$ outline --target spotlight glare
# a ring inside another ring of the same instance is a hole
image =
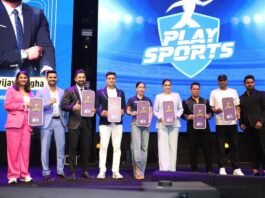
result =
[[[237,17],[233,17],[231,20],[232,24],[236,25],[239,24],[239,18]]]
[[[251,23],[251,18],[248,16],[244,16],[243,19],[243,23],[247,25]]]
[[[121,20],[121,16],[117,13],[113,13],[111,17],[112,21],[115,22],[119,22]]]
[[[259,14],[255,14],[257,15],[254,15],[254,21],[257,23],[261,23],[263,20],[263,16]]]
[[[125,15],[124,20],[125,23],[130,24],[131,23],[133,19],[131,15]]]
[[[138,16],[137,18],[136,16],[136,23],[138,24],[142,24],[144,22],[144,18],[142,16]]]

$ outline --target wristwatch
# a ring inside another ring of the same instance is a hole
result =
[[[24,60],[28,58],[28,54],[25,50],[21,50],[21,54],[22,60]]]

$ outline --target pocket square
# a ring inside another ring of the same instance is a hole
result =
[[[0,24],[0,27],[7,28],[7,26]]]

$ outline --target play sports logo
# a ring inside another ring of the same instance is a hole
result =
[[[158,29],[160,38],[161,46],[148,47],[145,51],[142,61],[143,65],[152,64],[160,64],[171,63],[175,68],[188,77],[192,78],[204,70],[213,60],[227,58],[233,56],[235,43],[233,42],[219,42],[220,24],[220,19],[200,14],[194,12],[197,5],[204,6],[212,2],[214,0],[208,0],[204,1],[198,0],[179,0],[170,6],[166,12],[171,10],[176,7],[182,6],[184,12],[158,18]]]

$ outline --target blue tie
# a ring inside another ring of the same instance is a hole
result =
[[[14,14],[15,18],[15,22],[17,37],[16,36],[17,41],[17,45],[19,49],[23,49],[23,30],[21,21],[18,15],[18,11],[15,9],[11,12]]]

